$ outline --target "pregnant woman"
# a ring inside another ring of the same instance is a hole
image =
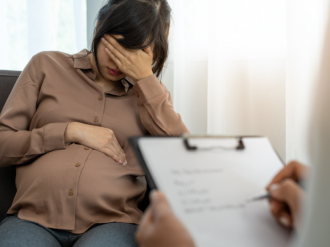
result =
[[[178,136],[188,131],[179,114],[174,111],[170,94],[166,88],[157,78],[161,73],[168,54],[168,38],[171,10],[166,0],[111,0],[100,10],[91,51],[84,50],[77,54],[71,55],[59,52],[42,52],[33,57],[20,76],[1,113],[0,120],[0,166],[15,166],[17,193],[4,221],[0,225],[0,246],[12,247],[25,246],[41,247],[80,246],[136,246],[134,236],[137,225],[142,215],[139,204],[145,195],[146,185],[144,175],[127,141],[129,136],[147,135]]]

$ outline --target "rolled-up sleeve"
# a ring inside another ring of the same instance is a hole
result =
[[[37,80],[35,63],[32,58],[17,81],[0,115],[0,167],[24,164],[35,159],[43,154],[51,151],[65,148],[64,134],[68,123],[53,123],[45,125],[43,127],[29,131],[29,126],[37,108],[37,104],[38,96],[42,82],[41,80]]]
[[[145,127],[151,135],[168,136],[179,136],[185,133],[190,133],[186,126],[182,120],[181,116],[174,110],[171,96],[165,85],[160,82],[155,75],[151,75],[151,76],[139,81],[134,85],[133,89],[137,97],[137,102],[140,114],[141,121]]]

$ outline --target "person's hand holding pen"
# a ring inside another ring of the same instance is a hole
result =
[[[153,191],[150,195],[150,199],[151,203],[140,223],[136,236],[137,241],[140,247],[155,247],[153,246],[162,247],[195,247],[194,243],[192,239],[187,230],[179,220],[174,214],[170,208],[170,206],[164,194],[157,191]]]
[[[273,179],[266,188],[269,193],[270,193],[271,197],[269,200],[272,213],[279,223],[286,227],[291,228],[298,228],[300,220],[299,214],[300,216],[301,203],[304,199],[306,193],[298,183],[306,179],[308,171],[308,167],[305,166],[298,162],[293,161],[280,171]]]

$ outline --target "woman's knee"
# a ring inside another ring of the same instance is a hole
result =
[[[28,246],[41,247],[47,246],[54,247],[59,247],[61,246],[57,240],[46,230],[42,227],[29,221],[19,219],[17,216],[9,216],[2,221],[0,225],[0,246],[13,247],[24,247]]]
[[[97,225],[93,227],[83,234],[83,236],[75,243],[74,247],[85,247],[89,246],[98,247],[104,246],[113,247],[138,247],[138,246],[135,240],[135,234],[137,229],[137,225],[133,224],[121,223],[107,223],[105,224]]]

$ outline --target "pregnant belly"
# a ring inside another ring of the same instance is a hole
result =
[[[21,166],[17,168],[16,184],[18,189],[15,201],[24,201],[28,204],[31,198],[38,204],[33,206],[42,211],[46,210],[49,206],[61,208],[66,207],[69,199],[76,196],[76,212],[82,215],[88,214],[89,215],[102,215],[106,212],[139,216],[137,205],[140,200],[142,200],[146,189],[146,183],[144,178],[144,174],[136,160],[131,150],[125,150],[128,164],[125,168],[104,154],[95,150],[86,151],[81,145],[73,144],[68,147],[64,150],[59,150],[48,153],[42,156],[31,164]],[[73,195],[69,195],[71,190]]]

